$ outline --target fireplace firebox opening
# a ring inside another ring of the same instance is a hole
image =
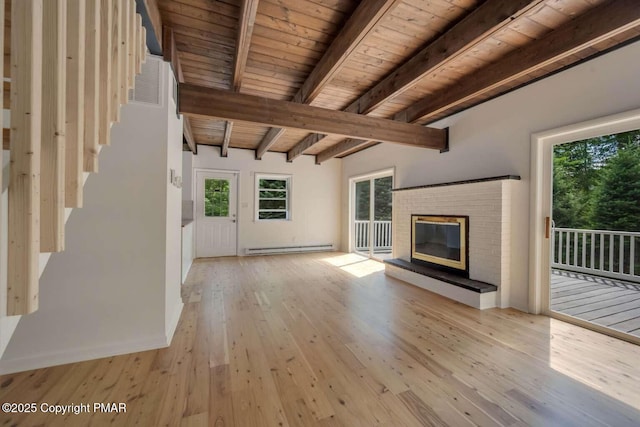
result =
[[[468,278],[468,238],[469,216],[443,215],[412,215],[411,252],[411,262],[421,263],[441,270],[450,272]]]

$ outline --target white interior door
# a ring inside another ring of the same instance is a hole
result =
[[[196,171],[196,211],[195,215],[196,225],[196,257],[206,257],[235,256],[237,246],[237,174],[232,173]]]

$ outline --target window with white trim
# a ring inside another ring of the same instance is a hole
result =
[[[287,175],[278,175],[256,174],[256,214],[255,216],[256,220],[291,220],[290,204],[291,190],[291,176]]]

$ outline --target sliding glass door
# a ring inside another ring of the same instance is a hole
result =
[[[392,249],[392,199],[393,177],[392,172],[387,171],[379,173],[352,179],[351,191],[352,195],[351,240],[351,247],[353,251],[367,256],[382,259],[390,258]]]
[[[551,196],[551,217],[549,221],[550,266],[549,295],[548,305],[551,313],[585,326],[596,325],[598,329],[608,333],[613,330],[617,336],[624,334],[632,336],[636,343],[640,337],[640,206],[637,199],[640,194],[640,129],[595,137],[553,146],[551,179],[553,186]]]

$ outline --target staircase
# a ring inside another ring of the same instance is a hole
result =
[[[10,113],[5,109],[5,122],[10,121],[10,132],[3,128],[3,147],[10,150],[7,236],[0,235],[0,240],[8,239],[7,286],[7,316],[28,314],[38,309],[39,278],[51,253],[64,250],[64,225],[72,209],[82,207],[84,181],[89,173],[98,172],[98,156],[101,146],[109,144],[111,124],[120,120],[120,106],[128,102],[129,94],[146,58],[146,32],[134,0],[8,0],[0,5],[0,24],[4,26],[0,34],[10,37],[10,50],[0,60],[8,58],[10,63],[3,64],[5,89],[10,86]]]

